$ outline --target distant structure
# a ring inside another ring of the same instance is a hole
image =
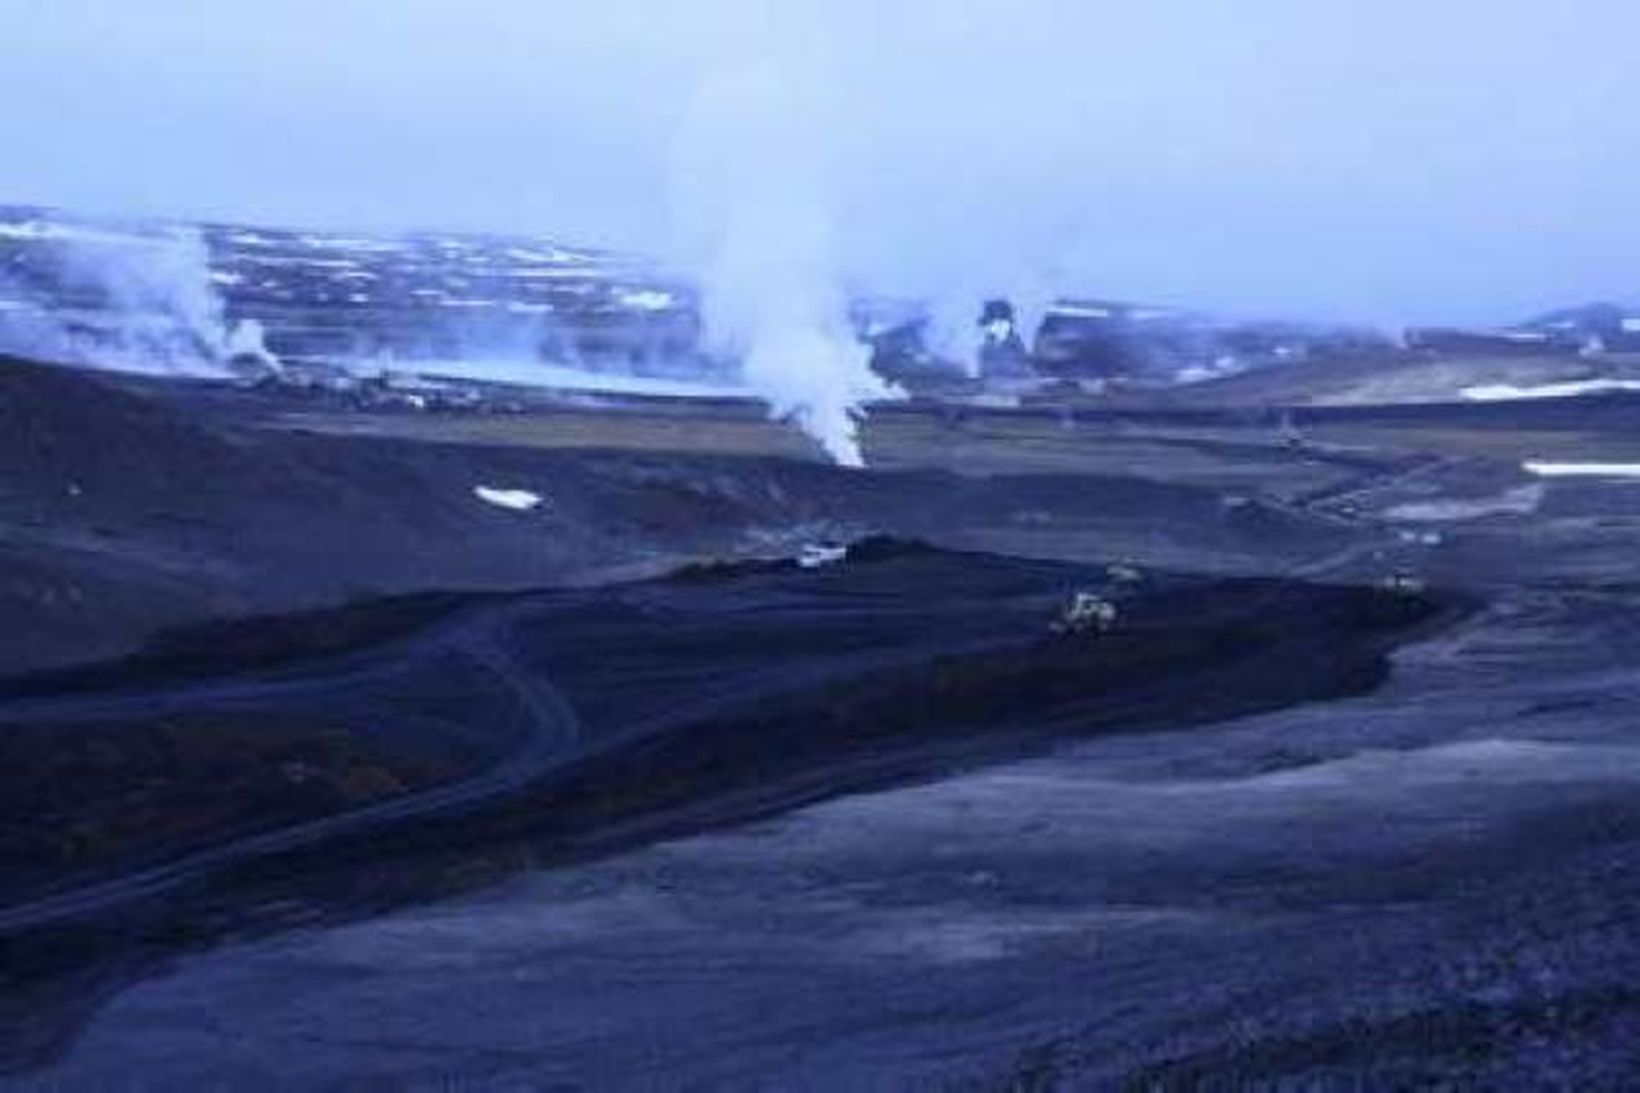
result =
[[[1528,356],[1574,351],[1577,347],[1559,340],[1546,331],[1523,328],[1510,328],[1494,330],[1447,327],[1417,327],[1407,329],[1404,340],[1407,348],[1415,352],[1512,356]]]
[[[1034,374],[1024,342],[1018,330],[1016,311],[1011,301],[1004,298],[994,298],[984,301],[977,323],[979,330],[979,346],[977,354],[981,376],[987,380],[1004,380],[1026,377]]]
[[[1640,354],[1640,309],[1610,303],[1597,303],[1552,311],[1518,324],[1492,329],[1445,327],[1410,328],[1405,335],[1405,346],[1414,352],[1481,354],[1505,356],[1529,356],[1551,354],[1575,354],[1592,357],[1622,354]]]
[[[1014,302],[1001,296],[984,300],[976,319],[978,377],[965,376],[955,360],[942,358],[928,347],[931,314],[925,302],[864,297],[851,302],[850,314],[857,336],[872,348],[872,368],[914,394],[977,395],[976,383],[988,393],[1032,398],[1047,391],[1097,393],[1109,388],[1158,386],[1205,381],[1251,369],[1334,357],[1397,353],[1400,348],[1382,332],[1362,327],[1271,321],[1223,321],[1184,309],[1098,299],[1060,298],[1049,305],[1033,332],[1024,331]]]
[[[1208,325],[1200,317],[1178,309],[1095,300],[1060,299],[1048,308],[1033,341],[1032,357],[1040,371],[1060,379],[1105,381],[1175,375],[1191,366],[1211,362],[1215,357]]]
[[[931,320],[927,305],[919,301],[884,297],[861,297],[850,302],[849,319],[856,337],[870,349],[870,368],[880,376],[912,394],[937,396],[960,393],[973,384],[956,361],[943,359],[929,348],[928,328]]]
[[[1553,311],[1521,324],[1521,329],[1543,333],[1558,344],[1575,349],[1584,355],[1625,354],[1640,353],[1640,308],[1630,308],[1611,303],[1596,303],[1584,306]]]

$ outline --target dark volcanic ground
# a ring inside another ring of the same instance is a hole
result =
[[[879,530],[1054,564],[916,550],[814,571],[774,567],[496,599],[416,601],[282,624],[277,643],[213,629],[207,678],[176,679],[200,637],[171,636],[133,663],[13,684],[6,722],[34,731],[74,713],[109,741],[71,769],[86,780],[123,770],[133,724],[155,733],[156,694],[183,696],[145,751],[259,783],[256,747],[209,751],[228,703],[277,768],[304,763],[306,817],[366,817],[312,844],[269,846],[273,865],[227,859],[177,888],[164,869],[199,831],[140,827],[129,842],[73,842],[112,879],[159,868],[154,889],[90,896],[60,857],[8,869],[8,1079],[20,1088],[539,1087],[592,1088],[1631,1087],[1640,1068],[1640,837],[1635,539],[1640,487],[1613,479],[1535,480],[1521,459],[1634,459],[1634,403],[1311,412],[1295,445],[1261,413],[879,414],[865,436],[872,472],[842,472],[807,460],[786,434],[730,409],[549,412],[504,419],[332,414],[7,367],[0,444],[8,667],[38,670],[132,650],[163,626],[432,589],[515,589],[663,569],[693,557],[789,553],[804,542]],[[1081,586],[1124,596],[1132,628],[1085,639],[1052,639],[1043,615]],[[1372,587],[1397,572],[1474,609],[1400,630],[1421,597]],[[520,727],[574,723],[514,784]],[[537,490],[541,508],[513,513],[475,500],[474,484]],[[197,801],[198,787],[176,778],[153,792]],[[223,822],[266,825],[253,807]]]
[[[958,546],[1070,557],[1119,557],[1256,573],[1271,553],[1289,562],[1347,541],[1332,522],[1256,501],[1240,486],[1256,475],[1309,488],[1360,475],[1363,463],[1346,458],[1298,459],[1269,445],[1240,453],[1240,481],[1215,468],[1225,460],[1194,442],[1139,448],[1091,471],[1050,451],[1039,461],[980,430],[964,445],[966,427],[908,417],[903,455],[884,451],[885,473],[857,474],[805,457],[790,432],[740,408],[696,417],[672,408],[652,431],[653,416],[577,411],[496,418],[479,415],[296,415],[280,398],[171,384],[160,386],[7,362],[0,370],[0,611],[16,624],[0,632],[0,674],[123,653],[160,627],[225,616],[332,605],[372,596],[430,590],[518,588],[660,571],[692,558],[793,553],[805,543],[883,531]],[[528,489],[544,499],[532,512],[497,509],[474,496],[478,486]],[[682,453],[631,446],[632,436],[681,429],[693,434],[694,450]],[[1131,477],[1132,460],[1159,458],[1179,468],[1179,477]]]

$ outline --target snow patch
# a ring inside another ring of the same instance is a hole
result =
[[[478,499],[491,505],[514,511],[523,512],[533,510],[542,504],[543,500],[541,496],[529,490],[513,488],[499,488],[481,485],[473,486],[473,493]]]
[[[1544,477],[1583,477],[1640,478],[1640,463],[1569,462],[1527,461],[1521,465],[1530,473]]]
[[[505,249],[505,255],[515,261],[529,263],[572,264],[589,264],[596,260],[591,256],[554,247],[542,249],[534,249],[515,247]]]
[[[1578,395],[1619,391],[1640,391],[1640,380],[1623,380],[1607,378],[1597,378],[1524,387],[1506,384],[1476,385],[1462,388],[1459,393],[1460,397],[1470,401],[1485,402],[1574,397]]]
[[[671,293],[663,291],[647,290],[622,290],[617,293],[617,299],[622,306],[641,311],[663,311],[673,307],[674,299]]]

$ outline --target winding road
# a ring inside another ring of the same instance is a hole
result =
[[[513,701],[521,742],[513,752],[471,777],[403,795],[349,811],[234,840],[192,852],[167,863],[59,890],[0,908],[0,934],[42,928],[83,918],[194,882],[226,866],[413,818],[460,811],[515,791],[550,768],[580,739],[575,711],[551,683],[522,669],[507,653],[501,637],[531,605],[528,599],[496,607],[479,608],[410,639],[371,653],[341,675],[305,671],[200,682],[153,691],[22,700],[0,706],[0,723],[45,720],[56,722],[111,718],[139,718],[170,710],[249,703],[335,690],[340,686],[384,686],[418,671],[437,658],[455,653],[483,670]]]

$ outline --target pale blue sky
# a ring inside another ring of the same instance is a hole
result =
[[[574,241],[664,251],[679,237],[679,204],[700,201],[702,163],[722,151],[743,175],[763,152],[804,173],[835,232],[838,272],[867,287],[938,292],[995,280],[1199,305],[1232,312],[1385,320],[1500,320],[1566,301],[1640,295],[1640,5],[1626,0],[1223,0],[1131,0],[1127,3],[977,0],[683,3],[519,0],[0,0],[8,57],[0,72],[0,198],[113,212],[205,215],[302,224],[527,229]],[[767,101],[724,109],[723,88]],[[757,155],[735,146],[745,118]]]

